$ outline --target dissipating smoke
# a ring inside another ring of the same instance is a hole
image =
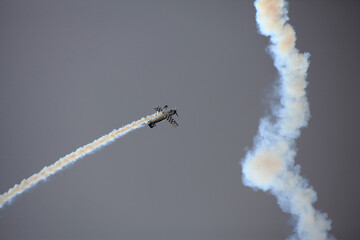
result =
[[[300,135],[300,129],[306,126],[310,117],[309,106],[306,94],[307,81],[306,80],[309,63],[309,53],[302,54],[295,47],[296,36],[293,27],[288,23],[287,4],[284,0],[256,0],[254,4],[256,9],[256,19],[259,31],[263,35],[270,37],[269,51],[274,60],[274,64],[279,73],[279,81],[276,86],[274,95],[279,97],[279,103],[271,106],[272,113],[268,116],[263,117],[260,121],[258,132],[254,139],[253,146],[242,160],[243,183],[251,188],[271,192],[277,199],[279,205],[283,211],[291,214],[295,221],[294,233],[289,239],[299,239],[318,240],[331,238],[328,233],[331,227],[331,222],[328,218],[326,213],[322,213],[314,208],[313,204],[317,199],[316,193],[308,181],[300,175],[300,166],[295,164],[294,159],[296,155],[295,141]]]

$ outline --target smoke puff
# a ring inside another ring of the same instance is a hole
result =
[[[248,186],[258,187],[265,191],[269,189],[274,181],[281,171],[285,169],[284,163],[281,158],[272,152],[266,149],[262,149],[252,154],[247,158],[252,160],[250,161],[245,161],[243,165],[243,172],[246,177],[245,181]]]

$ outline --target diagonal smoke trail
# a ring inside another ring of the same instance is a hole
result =
[[[28,178],[21,181],[21,183],[16,185],[0,196],[0,208],[2,208],[5,203],[9,202],[16,196],[27,190],[35,185],[40,181],[45,179],[70,164],[73,163],[84,156],[97,150],[101,147],[134,130],[144,126],[148,121],[156,117],[160,113],[156,113],[143,118],[142,118],[116,130],[116,129],[108,134],[103,136],[84,146],[77,149],[73,152],[60,159],[51,165],[43,168],[40,172],[35,174]]]
[[[306,79],[309,53],[301,54],[295,47],[296,36],[292,26],[287,23],[287,5],[284,0],[255,0],[257,22],[260,33],[266,36],[270,36],[270,44],[269,49],[274,60],[274,64],[279,73],[279,83],[275,93],[280,97],[280,102],[272,108],[272,115],[263,118],[260,122],[258,133],[254,140],[254,145],[242,161],[243,183],[252,188],[271,192],[277,199],[279,204],[283,211],[291,213],[296,221],[295,232],[291,239],[329,239],[328,231],[330,230],[331,221],[327,218],[327,214],[318,211],[312,206],[317,197],[316,193],[305,178],[300,176],[300,166],[294,164],[294,159],[296,154],[295,141],[300,135],[300,128],[305,127],[310,116],[308,103],[305,90],[307,84]]]

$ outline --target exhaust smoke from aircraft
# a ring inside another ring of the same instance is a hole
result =
[[[256,190],[270,191],[277,199],[279,205],[283,211],[292,214],[296,222],[294,234],[290,239],[326,239],[331,237],[327,233],[331,227],[331,222],[328,218],[326,213],[322,213],[314,208],[313,204],[317,198],[316,193],[305,178],[300,176],[300,166],[293,163],[296,155],[295,140],[299,137],[301,128],[306,126],[310,116],[309,107],[305,90],[307,85],[306,81],[309,53],[301,54],[295,47],[296,36],[293,27],[287,23],[287,3],[283,0],[256,0],[254,4],[256,8],[256,21],[261,34],[270,37],[269,51],[274,59],[274,64],[279,73],[279,82],[276,86],[275,95],[279,97],[279,103],[272,106],[272,114],[261,119],[257,135],[254,139],[254,145],[242,160],[243,183]]]
[[[140,119],[118,129],[113,131],[108,134],[103,136],[84,146],[77,149],[73,152],[60,159],[51,165],[43,168],[39,173],[37,173],[26,179],[22,180],[20,184],[16,184],[13,188],[11,188],[6,192],[0,195],[0,208],[2,208],[5,204],[10,202],[16,196],[20,194],[34,186],[40,181],[45,180],[50,176],[54,174],[69,165],[88,154],[92,153],[95,151],[130,132],[136,129],[143,127],[150,120],[158,116],[159,114],[158,112],[156,113]]]

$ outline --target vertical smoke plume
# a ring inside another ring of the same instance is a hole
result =
[[[49,166],[45,167],[39,172],[26,179],[22,180],[20,184],[17,184],[6,192],[0,196],[0,208],[2,208],[5,203],[9,202],[16,196],[36,185],[39,181],[43,180],[59,171],[70,164],[87,155],[95,151],[109,143],[126,134],[133,130],[137,129],[144,126],[148,121],[158,116],[158,112],[154,114],[133,122],[123,127],[113,131],[108,134],[103,136],[84,146],[77,149],[73,152],[60,159],[53,164]]]
[[[300,135],[300,128],[305,127],[310,116],[308,103],[305,90],[307,84],[306,80],[309,53],[301,54],[295,47],[296,38],[294,30],[287,22],[287,4],[282,0],[255,0],[257,22],[260,33],[271,38],[269,49],[274,60],[274,64],[279,73],[279,83],[276,89],[276,93],[280,98],[279,104],[272,105],[272,115],[261,119],[257,136],[255,137],[253,149],[248,152],[242,162],[243,180],[244,184],[255,189],[260,189],[264,191],[269,191],[277,198],[279,205],[283,211],[291,213],[296,221],[295,234],[290,238],[297,239],[327,239],[331,223],[326,214],[318,211],[312,206],[317,197],[315,192],[306,179],[300,176],[300,167],[293,162],[296,154],[295,141]]]

